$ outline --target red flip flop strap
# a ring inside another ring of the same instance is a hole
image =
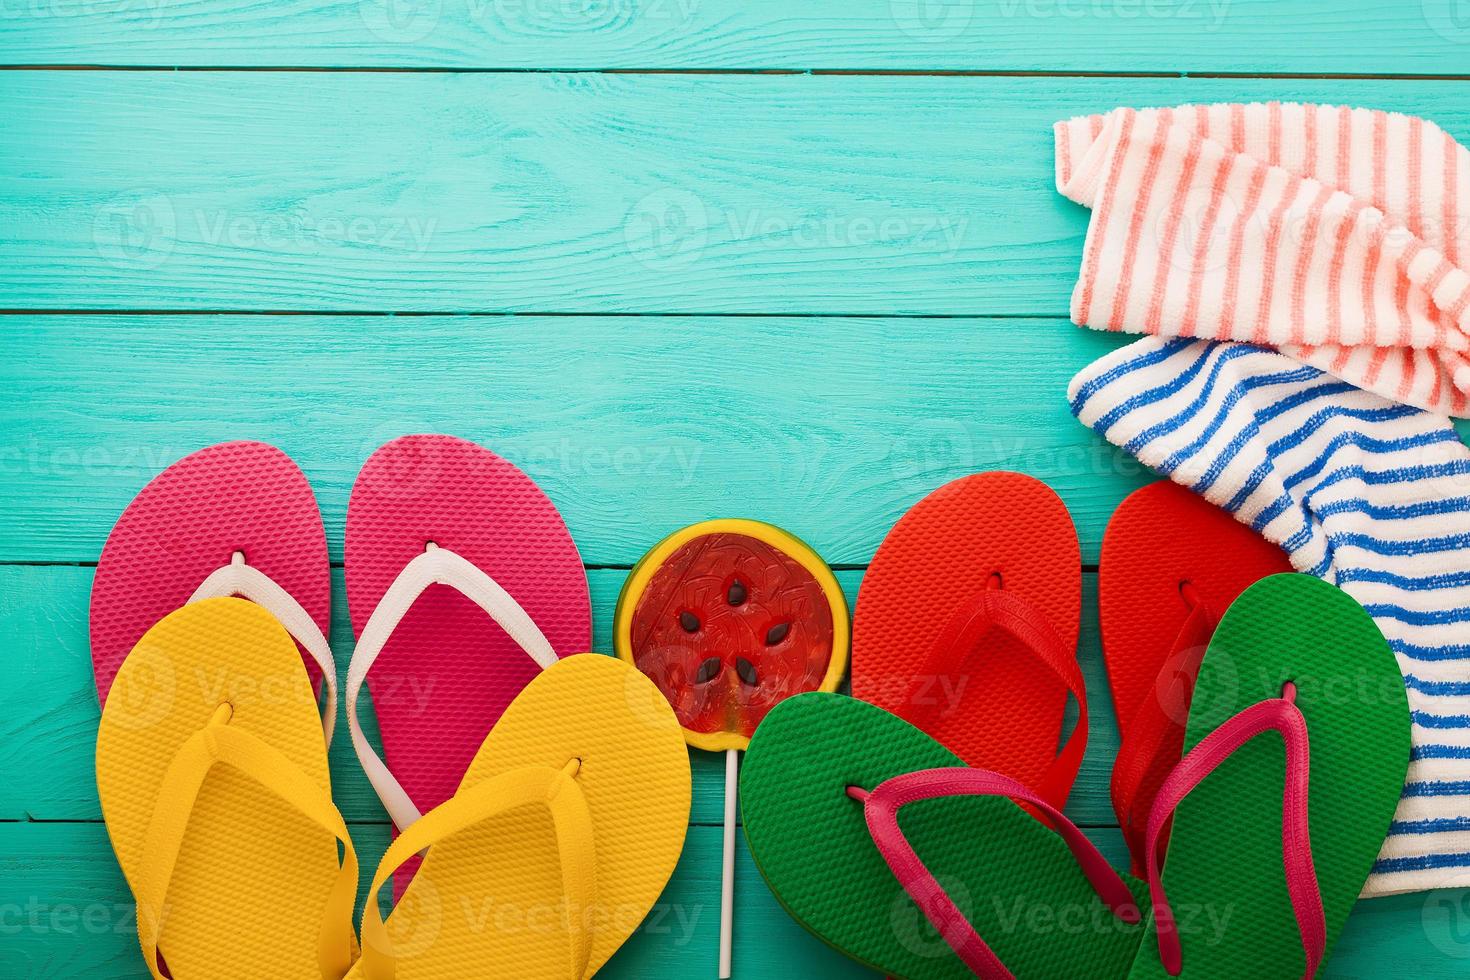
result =
[[[1144,874],[1146,824],[1157,790],[1182,755],[1184,732],[1199,670],[1217,620],[1203,604],[1195,604],[1184,621],[1148,697],[1143,701],[1126,727],[1112,773],[1110,792],[1113,806],[1131,853],[1134,874]]]
[[[1302,980],[1312,980],[1326,954],[1325,912],[1312,858],[1309,816],[1310,770],[1310,743],[1305,718],[1294,703],[1295,688],[1289,684],[1283,697],[1262,701],[1237,713],[1197,744],[1183,759],[1161,786],[1147,825],[1147,869],[1160,957],[1167,973],[1175,977],[1182,971],[1182,952],[1177,925],[1162,884],[1159,856],[1162,831],[1183,799],[1226,759],[1252,739],[1271,730],[1280,734],[1286,747],[1286,767],[1282,806],[1282,857],[1291,904],[1297,921],[1307,965]]]
[[[978,593],[956,610],[933,644],[924,676],[933,676],[958,666],[972,653],[990,630],[1001,629],[1015,637],[1044,669],[1063,683],[1078,705],[1078,719],[1070,735],[1035,787],[1040,796],[1057,809],[1063,807],[1079,772],[1087,744],[1088,716],[1085,684],[1073,649],[1069,651],[1055,627],[1036,605],[1018,594],[1000,589],[989,589]],[[904,702],[913,706],[917,700],[911,697]]]
[[[1136,924],[1142,918],[1130,891],[1107,860],[1076,826],[1034,790],[1009,777],[987,770],[964,768],[941,768],[906,773],[885,781],[870,793],[850,786],[847,794],[862,801],[870,835],[893,873],[920,910],[958,956],[981,980],[1014,980],[1012,973],[1006,968],[938,881],[923,863],[899,827],[898,812],[903,807],[922,800],[958,796],[1004,796],[1036,808],[1063,839],[1095,892],[1120,920]]]

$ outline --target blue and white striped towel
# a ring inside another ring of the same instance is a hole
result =
[[[1069,391],[1073,411],[1081,421],[1146,464],[1212,501],[1284,548],[1295,568],[1333,582],[1358,599],[1373,616],[1401,662],[1413,717],[1413,754],[1403,799],[1364,896],[1470,885],[1470,453],[1447,418],[1386,400],[1274,351],[1236,343],[1147,337],[1097,361],[1074,378]]]

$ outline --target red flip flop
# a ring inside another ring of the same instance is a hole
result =
[[[1179,762],[1198,668],[1220,617],[1242,591],[1260,579],[1292,569],[1283,551],[1203,498],[1170,481],[1160,481],[1132,493],[1116,510],[1105,533],[1100,556],[1099,595],[1102,646],[1122,742],[1110,782],[1113,805],[1130,849],[1135,874],[1142,874],[1147,859],[1145,835],[1150,812],[1162,782]]]
[[[314,685],[326,678],[325,728],[329,743],[335,715],[335,669],[325,636],[329,630],[331,585],[326,535],[317,502],[303,473],[283,451],[261,442],[234,441],[203,448],[170,465],[146,485],[123,511],[102,550],[94,576],[90,612],[90,639],[99,698],[104,704],[119,666],[145,632],[170,613],[192,601],[233,594],[266,607],[288,629],[301,651]]]
[[[445,435],[412,435],[393,440],[375,451],[360,471],[350,496],[345,529],[346,589],[357,644],[348,673],[347,705],[353,743],[369,778],[399,830],[454,795],[472,759],[509,703],[545,666],[591,648],[590,598],[583,562],[556,507],[523,471],[478,444]],[[386,763],[366,739],[357,718],[357,698],[365,682],[371,692]]]
[[[1077,534],[1064,504],[1046,484],[1017,473],[985,473],[958,479],[929,494],[901,518],[882,543],[864,577],[857,602],[852,639],[852,695],[897,714],[928,733],[972,766],[998,772],[1034,788],[1048,804],[1061,809],[1076,778],[1088,737],[1085,689],[1076,657],[1081,595],[1081,559]],[[1058,751],[1069,693],[1079,704],[1079,722]]]

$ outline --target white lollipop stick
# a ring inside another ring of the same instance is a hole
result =
[[[729,748],[726,752],[726,769],[721,913],[720,956],[719,980],[728,980],[732,974],[734,875],[738,791],[738,770],[739,750]]]

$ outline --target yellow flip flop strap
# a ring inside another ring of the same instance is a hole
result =
[[[229,727],[229,706],[223,704],[209,724],[191,737],[178,749],[163,779],[144,842],[141,877],[134,891],[138,904],[138,935],[145,960],[155,980],[166,980],[158,966],[158,941],[166,918],[168,889],[198,794],[207,774],[219,763],[230,766],[271,791],[343,844],[343,859],[325,907],[320,928],[318,958],[322,978],[340,980],[357,958],[358,946],[352,931],[352,917],[359,867],[347,829],[328,794],[279,751],[243,729]],[[228,959],[228,950],[221,950],[221,957]]]
[[[549,812],[558,847],[564,893],[567,900],[571,941],[568,976],[574,980],[584,978],[589,960],[592,939],[586,917],[596,898],[594,833],[591,815],[585,798],[573,776],[580,764],[575,760],[559,771],[548,767],[528,767],[512,770],[465,789],[406,828],[383,856],[370,890],[370,906],[365,909],[362,923],[363,953],[362,967],[367,980],[394,980],[396,961],[379,902],[380,891],[395,870],[419,852],[485,820],[527,805],[543,805]]]

